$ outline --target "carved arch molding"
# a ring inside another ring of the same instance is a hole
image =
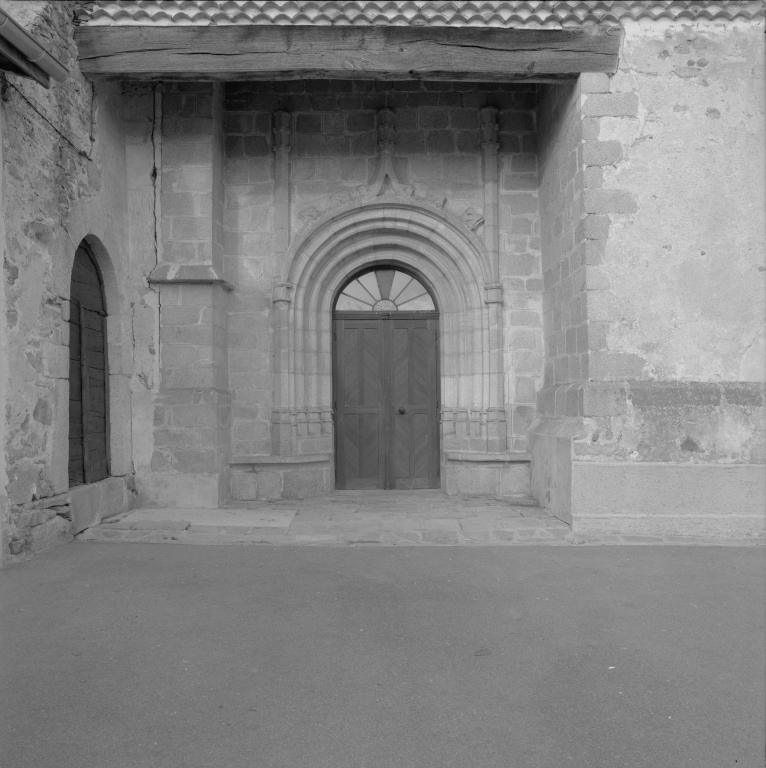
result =
[[[332,368],[332,307],[335,296],[349,276],[364,267],[380,264],[402,265],[420,275],[428,283],[437,299],[440,319],[442,451],[505,452],[506,446],[501,298],[492,243],[476,235],[471,226],[438,205],[416,197],[411,188],[396,173],[393,161],[393,133],[388,115],[378,116],[379,165],[372,181],[315,213],[286,248],[282,258],[283,278],[274,288],[274,405],[272,419],[272,452],[275,456],[331,453],[333,449]],[[491,205],[485,187],[485,210]]]

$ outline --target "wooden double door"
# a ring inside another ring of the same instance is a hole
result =
[[[336,488],[341,489],[423,489],[439,487],[438,416],[438,315],[434,312],[351,313],[335,312],[333,346],[336,458]]]

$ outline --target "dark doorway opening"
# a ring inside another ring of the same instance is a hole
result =
[[[83,242],[76,252],[72,272],[70,297],[69,388],[69,487],[104,480],[109,474],[109,423],[108,400],[108,371],[106,337],[106,307],[102,279],[94,257],[87,245]]]

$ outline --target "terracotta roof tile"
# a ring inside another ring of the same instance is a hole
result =
[[[547,29],[571,28],[591,24],[618,24],[625,19],[719,20],[752,19],[764,16],[764,0],[550,0],[496,0],[489,2],[439,2],[428,0],[391,1],[265,0],[99,0],[81,3],[78,23],[94,26],[143,25],[148,26],[189,25],[262,25],[373,26],[377,25]]]

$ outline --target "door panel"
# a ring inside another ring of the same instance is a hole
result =
[[[437,476],[438,460],[437,437],[436,319],[399,319],[393,314],[390,321],[393,335],[394,383],[394,399],[391,411],[394,423],[396,463],[392,486],[398,489],[432,488],[438,486]]]
[[[438,487],[438,434],[437,317],[374,313],[368,317],[360,313],[347,318],[338,312],[334,321],[334,356],[336,451],[336,488],[341,489],[388,488],[406,489]]]
[[[384,488],[383,466],[380,458],[383,421],[381,390],[381,372],[384,353],[381,321],[378,317],[367,320],[335,320],[335,342],[336,421],[343,428],[336,430],[336,446],[337,484],[339,488],[356,489]]]

